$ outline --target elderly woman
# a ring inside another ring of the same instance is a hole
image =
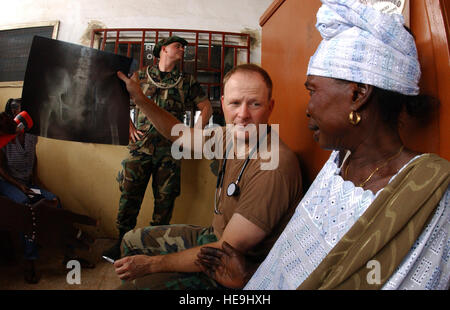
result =
[[[226,286],[255,289],[449,289],[448,246],[450,242],[450,163],[434,154],[421,154],[405,148],[398,132],[398,116],[404,108],[411,115],[421,114],[427,107],[419,94],[420,71],[414,39],[403,25],[403,16],[384,14],[355,0],[323,0],[317,15],[317,27],[324,39],[310,60],[305,86],[311,95],[306,112],[314,138],[323,149],[334,150],[298,206],[294,215],[264,261],[253,274],[252,268],[241,255],[225,244],[222,250],[206,248],[198,255],[198,262],[204,270]]]

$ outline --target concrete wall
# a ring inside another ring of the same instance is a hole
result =
[[[260,63],[260,45],[261,29],[258,23],[259,18],[273,0],[135,0],[131,1],[115,0],[99,0],[95,1],[83,0],[16,0],[14,1],[1,1],[0,8],[0,27],[25,23],[60,20],[60,26],[58,36],[59,40],[88,45],[90,38],[90,30],[94,28],[171,28],[251,33],[254,39],[251,57],[253,62]]]
[[[88,45],[90,38],[90,29],[124,27],[196,29],[235,32],[251,32],[254,39],[251,52],[251,62],[260,63],[260,37],[261,29],[258,23],[259,18],[269,5],[272,0],[137,0],[133,1],[101,0],[94,1],[80,0],[75,1],[47,0],[17,0],[0,2],[0,29],[6,26],[58,20],[60,24],[57,39],[73,43]],[[98,236],[116,236],[115,223],[119,197],[118,185],[115,179],[121,167],[120,163],[127,154],[126,147],[55,140],[39,137],[37,149],[38,155],[38,173],[43,185],[60,197],[64,208],[92,216],[100,220],[100,226],[97,231]],[[208,160],[184,160],[182,166],[182,187],[181,196],[177,199],[172,223],[187,223],[201,225],[209,225],[212,217],[215,178],[210,171]],[[137,227],[148,225],[153,211],[153,196],[149,186],[138,221]],[[0,86],[0,107],[2,111],[8,97],[21,97],[21,87]]]

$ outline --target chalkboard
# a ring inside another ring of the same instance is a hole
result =
[[[21,28],[16,29],[0,30],[0,82],[20,81],[24,80],[27,63],[33,37],[36,35],[48,38],[52,38],[54,31],[54,25],[44,26]]]

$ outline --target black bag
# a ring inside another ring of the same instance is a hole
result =
[[[30,202],[30,204],[33,204],[43,199],[45,199],[45,197],[43,195],[39,194],[31,194],[33,195],[28,195]]]

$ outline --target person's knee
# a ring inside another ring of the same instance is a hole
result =
[[[120,247],[121,253],[121,257],[129,256],[131,255],[135,255],[138,250],[142,249],[141,235],[142,233],[140,228],[136,229],[134,229],[129,231],[124,234],[121,243]]]
[[[30,203],[30,199],[24,193],[20,191],[12,191],[6,195],[9,198],[15,202],[21,204],[26,204]]]
[[[56,195],[51,192],[45,190],[39,189],[41,190],[41,194],[44,198],[48,200],[52,200],[57,201],[57,208],[62,208],[62,206],[60,200]]]

